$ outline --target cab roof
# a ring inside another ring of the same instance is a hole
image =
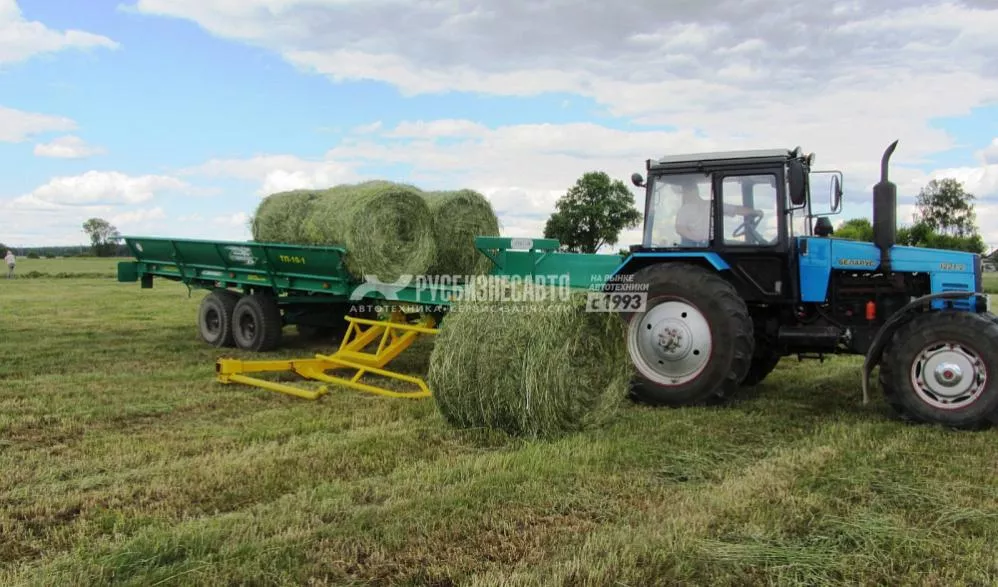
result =
[[[680,168],[695,168],[721,166],[783,163],[799,154],[799,149],[757,149],[755,150],[738,150],[668,155],[648,162],[650,169],[661,168],[673,169]]]

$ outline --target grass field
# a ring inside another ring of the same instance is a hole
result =
[[[260,390],[214,383],[212,366],[220,353],[197,340],[193,321],[200,295],[161,281],[151,291],[105,278],[0,280],[0,585],[138,584],[593,585],[826,583],[980,585],[998,582],[998,431],[962,433],[896,423],[880,400],[861,406],[857,358],[837,358],[822,364],[787,359],[767,381],[725,408],[668,410],[632,406],[610,427],[553,441],[532,443],[446,428],[430,400],[392,400],[337,390],[313,403]],[[113,263],[41,260],[35,270],[59,273],[113,272]],[[398,361],[402,371],[424,373],[431,340]],[[267,356],[308,356],[316,350],[299,343],[288,328],[289,348]]]

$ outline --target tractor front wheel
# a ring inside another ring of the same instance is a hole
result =
[[[631,314],[628,318],[627,345],[630,357],[637,371],[637,379],[632,390],[637,399],[651,404],[679,406],[716,403],[726,399],[736,391],[748,372],[754,349],[753,325],[745,303],[731,284],[714,272],[696,265],[671,263],[650,266],[635,273],[633,281],[648,285],[648,299],[645,311]]]
[[[915,422],[938,424],[961,429],[975,429],[998,423],[998,323],[974,313],[955,311],[940,311],[918,315],[898,330],[885,352],[880,371],[880,382],[888,404],[904,419]]]

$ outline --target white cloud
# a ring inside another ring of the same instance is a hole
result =
[[[742,138],[755,146],[803,147],[818,152],[822,164],[846,170],[864,187],[873,182],[881,150],[895,138],[902,139],[895,167],[918,165],[928,155],[954,146],[951,137],[930,122],[939,117],[967,115],[974,107],[998,100],[998,6],[988,2],[929,0],[848,0],[803,8],[796,0],[693,2],[638,0],[624,4],[591,5],[566,19],[564,2],[498,3],[473,0],[463,3],[338,0],[137,0],[138,11],[192,20],[213,34],[273,50],[294,65],[336,80],[379,80],[394,86],[407,95],[456,91],[515,96],[561,91],[593,98],[614,115],[645,123],[673,126],[726,146]],[[648,14],[669,14],[665,25]]]
[[[74,135],[65,135],[57,138],[48,143],[41,143],[36,145],[34,149],[34,155],[42,157],[60,158],[71,159],[80,159],[105,153],[103,148],[90,145],[80,138]]]
[[[29,193],[12,201],[19,206],[41,210],[78,206],[111,206],[141,203],[153,199],[156,194],[161,192],[182,191],[189,189],[189,184],[173,177],[160,175],[129,176],[117,171],[98,171],[92,170],[80,175],[56,177]]]
[[[244,212],[238,212],[234,213],[217,216],[212,219],[212,224],[234,227],[245,227],[249,220],[249,215]]]
[[[42,23],[24,19],[15,0],[0,0],[0,65],[24,61],[40,54],[53,53],[68,49],[90,49],[95,48],[116,49],[121,45],[105,36],[78,30],[57,31],[49,28]]]
[[[200,175],[210,177],[228,177],[259,182],[258,194],[263,195],[287,190],[311,188],[323,188],[353,180],[357,177],[354,172],[352,166],[333,160],[310,161],[291,155],[262,155],[246,159],[214,159],[196,167],[183,170],[184,175]]]
[[[63,132],[75,130],[77,126],[74,120],[65,117],[46,114],[28,112],[0,106],[0,142],[7,142],[16,143],[21,142],[35,135],[53,132]]]
[[[157,207],[149,209],[137,209],[119,213],[114,215],[109,218],[109,222],[119,228],[122,232],[126,232],[130,226],[146,224],[151,221],[165,219],[166,214],[162,207]]]

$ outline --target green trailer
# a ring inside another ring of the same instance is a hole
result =
[[[215,369],[218,382],[242,384],[314,400],[326,393],[328,388],[308,389],[259,377],[259,373],[292,372],[308,380],[330,383],[389,397],[422,398],[431,394],[423,378],[391,371],[387,366],[420,336],[437,334],[437,327],[452,303],[477,276],[408,275],[391,284],[357,279],[345,269],[344,259],[348,252],[342,247],[140,237],[123,238],[136,260],[118,263],[118,282],[139,282],[142,288],[152,288],[157,278],[182,283],[190,289],[208,290],[196,314],[200,338],[217,347],[235,347],[244,351],[268,351],[280,347],[285,326],[295,325],[301,335],[339,340],[339,346],[333,353],[292,360],[252,360],[218,358]],[[619,255],[560,253],[560,242],[550,239],[478,237],[475,247],[492,262],[491,276],[550,284],[573,290],[597,289],[624,261]],[[388,387],[364,379],[370,375],[395,381],[399,385]]]
[[[348,317],[373,320],[400,309],[407,313],[432,315],[437,323],[447,311],[450,301],[461,294],[467,283],[458,276],[405,276],[394,284],[359,280],[345,269],[344,259],[348,252],[343,247],[294,245],[278,243],[200,240],[127,236],[123,239],[135,259],[118,264],[118,282],[139,282],[142,288],[152,288],[155,279],[179,282],[192,289],[209,290],[198,310],[197,326],[202,339],[215,346],[262,352],[279,348],[284,327],[293,324],[301,335],[332,340],[342,337],[349,324]],[[550,239],[478,237],[475,247],[492,262],[492,275],[565,284],[574,289],[587,289],[614,273],[623,260],[619,255],[560,253],[560,242]]]

